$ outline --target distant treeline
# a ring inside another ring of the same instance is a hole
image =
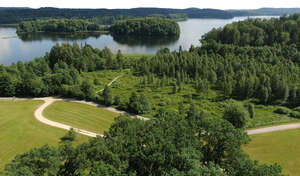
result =
[[[90,18],[89,17],[88,21],[98,24],[107,25],[115,24],[114,23],[121,20],[124,20],[136,18],[138,17],[133,16],[115,15],[113,16],[98,16]],[[161,14],[151,14],[146,17],[154,17],[165,18],[170,19],[174,21],[184,21],[188,19],[188,18],[187,14],[177,13],[173,13],[175,14],[169,14],[165,15]]]
[[[17,33],[19,34],[23,33],[44,32],[60,32],[58,33],[67,32],[80,32],[95,31],[99,31],[101,27],[97,24],[89,22],[85,20],[75,19],[48,19],[50,20],[45,20],[25,21],[20,23],[17,28]]]
[[[300,13],[300,8],[260,8],[260,9],[242,10],[228,10],[228,12],[232,13],[233,16],[281,16],[289,14]]]
[[[110,27],[110,31],[114,36],[123,35],[145,36],[179,36],[180,34],[180,29],[179,25],[175,22],[171,20],[163,18],[152,18],[148,17],[146,18],[138,18],[134,19],[124,20],[117,22],[113,25]]]
[[[214,29],[205,35],[203,37],[202,42],[208,42],[215,41],[220,43],[229,44],[233,44],[241,46],[245,46],[247,45],[254,46],[258,46],[280,44],[295,44],[300,48],[300,14],[295,14],[293,15],[280,17],[279,19],[275,18],[269,20],[255,19],[250,19],[226,25],[224,28]]]
[[[224,10],[208,9],[199,9],[195,8],[183,9],[152,8],[144,8],[122,9],[70,9],[48,8],[41,8],[37,9],[25,8],[8,8],[0,10],[0,24],[7,24],[18,23],[25,20],[47,19],[50,18],[70,18],[91,19],[100,18],[99,24],[111,24],[119,18],[121,19],[131,17],[145,17],[150,16],[154,14],[159,14],[164,16],[168,18],[172,18],[175,16],[169,14],[185,14],[189,18],[213,18],[226,19],[233,18],[230,12],[222,11]]]

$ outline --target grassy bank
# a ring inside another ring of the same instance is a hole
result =
[[[300,129],[293,130],[283,131],[250,136],[252,140],[246,148],[245,146],[245,151],[249,154],[252,159],[258,160],[263,163],[276,163],[280,164],[283,168],[284,172],[292,176],[297,176],[300,172],[300,147],[299,149],[300,143]]]
[[[97,133],[103,134],[104,131],[107,131],[114,120],[114,118],[118,116],[118,114],[96,107],[84,104],[77,103],[71,102],[58,101],[46,108],[44,112],[45,117],[46,117],[51,120],[69,125],[74,127],[79,128]]]
[[[21,154],[33,148],[42,146],[46,144],[55,145],[55,146],[59,145],[60,139],[62,137],[66,134],[65,130],[60,129],[43,124],[37,121],[34,117],[34,110],[44,102],[42,101],[12,101],[0,100],[0,156],[0,170],[4,169],[4,165],[14,158],[16,154]],[[88,137],[78,135],[75,144],[77,144],[88,140]]]

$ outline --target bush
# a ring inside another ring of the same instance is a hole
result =
[[[300,112],[295,111],[291,111],[289,114],[290,117],[296,118],[300,118]]]
[[[255,116],[254,105],[251,103],[247,104],[246,103],[245,107],[247,110],[249,114],[250,118],[254,118]]]
[[[223,118],[230,122],[231,124],[237,128],[244,128],[247,122],[247,119],[248,113],[243,107],[233,103],[234,104],[231,104],[226,108],[224,113]]]
[[[300,106],[295,108],[292,110],[299,112],[300,112]]]
[[[76,137],[76,133],[74,129],[72,128],[71,128],[64,137],[61,138],[62,141],[74,141]]]
[[[101,85],[101,83],[99,79],[94,79],[94,84],[97,85]]]
[[[283,114],[287,115],[291,112],[290,109],[284,107],[280,107],[278,108],[273,112],[279,114]]]

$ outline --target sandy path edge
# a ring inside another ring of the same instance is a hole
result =
[[[141,116],[130,114],[124,111],[118,110],[114,108],[105,106],[91,102],[80,100],[68,99],[51,97],[35,98],[24,98],[6,97],[2,97],[0,100],[42,100],[46,102],[43,104],[35,110],[34,115],[37,120],[45,124],[55,127],[67,130],[69,130],[72,128],[77,132],[84,135],[92,137],[100,136],[104,135],[95,133],[85,130],[77,128],[57,122],[52,121],[43,116],[43,112],[45,108],[46,108],[54,102],[57,101],[75,102],[78,103],[85,104],[107,110],[115,113],[122,114],[127,114],[131,116],[132,118],[136,118],[142,120],[148,120],[150,119]],[[250,135],[260,134],[287,130],[300,128],[300,123],[298,122],[299,123],[294,123],[281,125],[273,126],[262,128],[247,130],[247,134]]]
[[[80,100],[68,99],[51,97],[35,98],[25,98],[5,97],[1,97],[0,100],[13,100],[11,101],[20,100],[41,100],[45,102],[35,110],[34,115],[37,120],[44,124],[62,129],[66,130],[70,130],[72,128],[78,133],[88,136],[93,137],[100,136],[104,136],[101,134],[99,134],[82,129],[77,128],[57,122],[52,121],[43,116],[43,111],[50,105],[54,102],[57,101],[62,101],[79,103],[97,107],[103,109],[116,113],[121,114],[127,114],[131,116],[132,118],[136,118],[142,120],[148,120],[150,119],[141,116],[130,114],[124,111],[118,110],[114,108],[105,106],[91,102]]]

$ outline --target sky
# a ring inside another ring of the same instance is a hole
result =
[[[124,8],[147,7],[175,8],[187,8],[191,7],[204,8],[227,9],[254,9],[264,7],[274,7],[278,8],[281,7],[285,8],[300,7],[300,0],[0,0],[0,7],[29,7],[33,8],[46,7],[73,8],[107,8],[111,9],[116,8]]]

